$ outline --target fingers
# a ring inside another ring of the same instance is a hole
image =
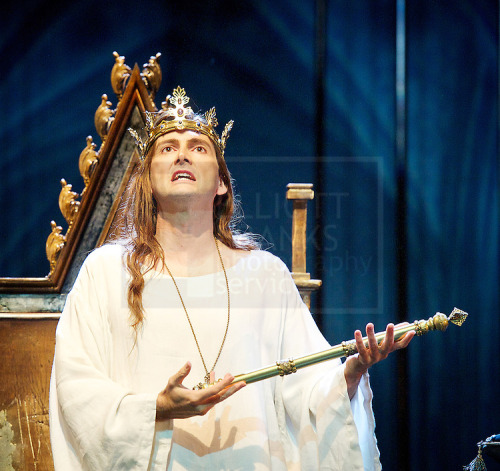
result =
[[[239,381],[239,382],[232,385],[231,385],[219,393],[221,400],[224,400],[231,396],[235,393],[240,390],[247,385],[244,381]]]
[[[395,330],[400,327],[408,325],[408,323],[402,323],[395,326],[391,323],[387,325],[384,338],[380,343],[376,345],[376,341],[373,329],[371,325],[367,325],[367,335],[369,339],[369,347],[373,349],[377,348],[382,355],[387,355],[395,350],[406,348],[415,334],[413,330],[406,332],[403,336],[396,340],[395,337]]]
[[[393,351],[395,342],[394,341],[394,324],[391,323],[387,325],[384,339],[381,343],[379,349],[380,354],[385,357],[392,351]]]
[[[172,381],[174,385],[180,386],[185,378],[187,377],[191,370],[191,363],[187,362],[181,369],[170,378],[170,381]]]
[[[375,329],[373,324],[369,323],[366,327],[366,331],[368,340],[368,348],[369,348],[373,351],[378,351],[379,347],[378,343],[375,336]]]
[[[202,403],[219,402],[229,397],[236,392],[246,385],[246,383],[242,381],[238,382],[233,385],[234,376],[227,373],[223,379],[208,387],[198,391],[201,393],[202,399],[201,398]]]
[[[362,361],[368,359],[368,355],[366,347],[365,347],[361,331],[360,330],[356,330],[354,334],[355,340],[356,345],[358,353],[359,356]]]
[[[215,384],[197,392],[202,392],[210,395],[199,401],[196,407],[197,411],[197,415],[204,415],[217,404],[225,400],[247,385],[244,381],[233,384],[231,384],[234,379],[232,375],[227,374],[224,379]]]
[[[370,352],[374,352],[379,350],[379,346],[375,336],[375,331],[373,323],[369,323],[366,327],[367,340],[367,345],[365,345],[365,341],[362,336],[361,331],[355,331],[355,339],[358,352],[360,356],[364,358],[369,358]]]
[[[223,401],[227,399],[241,389],[247,385],[243,382],[239,382],[234,385],[229,386],[217,393],[210,396],[202,401],[200,405],[204,406],[208,405],[212,406]]]
[[[406,342],[399,344],[395,343],[394,338],[394,332],[395,328],[393,324],[388,324],[386,330],[384,338],[380,343],[377,340],[374,325],[370,322],[366,327],[366,339],[363,339],[360,331],[358,329],[355,333],[355,340],[360,360],[361,360],[363,364],[370,366],[379,361],[387,357],[394,349],[404,348],[406,346]]]
[[[388,324],[386,330],[384,338],[379,345],[375,332],[374,325],[370,323],[366,325],[366,331],[367,337],[363,339],[361,331],[356,330],[354,334],[354,338],[358,353],[350,362],[350,366],[355,365],[354,367],[357,372],[366,370],[376,363],[388,357],[391,352],[401,349],[406,348],[415,334],[414,330],[407,332],[403,337],[396,341],[394,337],[395,327],[393,324]]]
[[[400,339],[393,345],[395,345],[395,349],[403,349],[407,347],[415,335],[415,331],[409,331]]]
[[[192,417],[198,415],[204,415],[216,404],[225,400],[234,394],[247,384],[243,381],[233,384],[234,376],[227,374],[223,379],[216,383],[203,389],[197,390],[188,389],[181,384],[191,370],[191,364],[188,362],[175,374],[170,378],[166,387],[157,397],[157,420],[161,420]]]
[[[416,331],[409,331],[400,338],[398,340],[394,340],[394,332],[395,328],[403,327],[408,325],[408,322],[404,322],[396,325],[390,324],[387,326],[386,335],[384,341],[386,343],[386,347],[384,350],[387,354],[393,351],[406,348],[414,336]]]

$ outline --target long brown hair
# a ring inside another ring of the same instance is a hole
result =
[[[120,210],[121,223],[118,229],[119,236],[126,248],[126,266],[131,276],[128,287],[127,298],[131,316],[131,324],[137,334],[145,315],[142,300],[142,295],[144,288],[144,275],[156,266],[160,261],[163,266],[165,261],[163,249],[156,238],[156,217],[157,211],[155,199],[153,195],[150,173],[152,157],[154,153],[154,144],[145,159],[138,164],[123,195]],[[258,237],[247,232],[241,232],[237,230],[237,226],[241,219],[241,210],[239,202],[235,197],[233,187],[233,181],[224,159],[217,146],[214,146],[219,169],[219,175],[227,188],[227,193],[215,197],[213,207],[213,232],[215,237],[227,246],[233,249],[251,250],[260,248]],[[160,111],[156,118],[156,124],[166,117]],[[197,119],[204,120],[203,116],[197,114]]]

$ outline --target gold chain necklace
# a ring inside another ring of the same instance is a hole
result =
[[[204,376],[205,384],[199,383],[196,388],[201,389],[205,385],[210,385],[210,372],[214,370],[220,356],[226,340],[230,319],[230,293],[227,275],[219,247],[217,238],[214,235],[214,239],[220,261],[223,271],[225,279],[227,291],[227,302],[228,310],[226,327],[222,342],[219,351],[212,367],[210,371],[208,370],[192,324],[187,310],[179,289],[174,277],[165,262],[164,265],[173,282],[179,297],[187,319],[195,341],[206,375]]]

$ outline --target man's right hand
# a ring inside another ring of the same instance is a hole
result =
[[[220,381],[206,388],[198,390],[187,389],[182,383],[191,370],[191,363],[187,362],[176,374],[169,378],[166,388],[158,394],[156,405],[156,421],[204,415],[216,404],[223,401],[244,387],[247,384],[243,381],[230,385],[234,379],[233,375],[228,374]]]

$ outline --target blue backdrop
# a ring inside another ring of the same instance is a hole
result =
[[[78,157],[89,134],[99,143],[92,118],[104,92],[116,106],[109,79],[115,50],[126,57],[127,65],[146,63],[150,55],[162,52],[163,82],[156,99],[157,105],[179,84],[203,111],[215,104],[220,122],[236,120],[226,152],[251,231],[263,234],[274,252],[290,264],[291,207],[284,201],[287,182],[313,182],[318,193],[309,213],[309,271],[324,282],[321,294],[313,298],[313,311],[326,337],[334,343],[351,338],[353,330],[372,320],[380,331],[391,321],[426,318],[439,310],[448,314],[455,305],[471,313],[464,327],[414,341],[406,354],[391,358],[371,370],[379,445],[385,470],[459,469],[475,456],[476,442],[500,431],[498,397],[500,389],[499,305],[498,2],[482,0],[410,0],[195,2],[185,4],[155,0],[128,2],[22,0],[8,3],[0,21],[0,55],[3,67],[0,82],[0,143],[1,276],[44,276],[49,272],[44,250],[51,219],[63,223],[57,201],[62,177],[78,192],[84,187],[78,171]]]

